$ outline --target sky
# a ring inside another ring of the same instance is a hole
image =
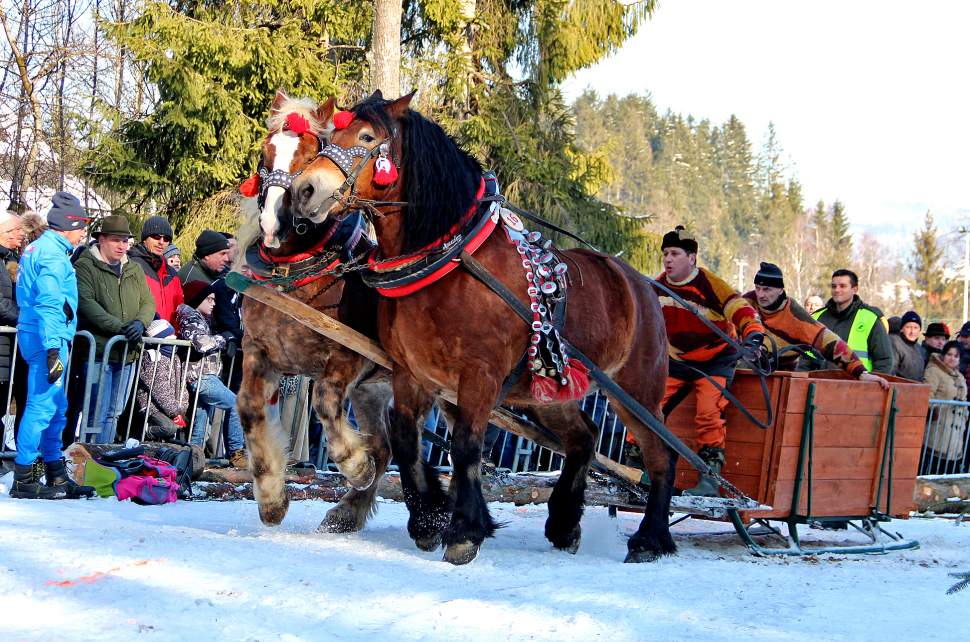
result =
[[[734,112],[746,125],[754,147],[760,147],[769,122],[773,122],[793,172],[803,185],[805,204],[842,199],[856,235],[868,231],[895,250],[905,250],[930,209],[942,234],[954,231],[960,224],[970,224],[970,189],[966,160],[970,147],[967,31],[970,26],[970,2],[912,2],[855,0],[769,1],[660,0],[656,13],[619,52],[569,79],[563,89],[570,101],[588,87],[602,95],[651,94],[660,111],[670,110],[722,123]]]

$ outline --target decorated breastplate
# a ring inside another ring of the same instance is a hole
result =
[[[503,208],[501,214],[504,230],[520,256],[525,276],[532,315],[531,334],[527,351],[527,364],[532,374],[531,391],[534,398],[541,401],[580,399],[588,389],[588,372],[583,364],[568,357],[566,344],[559,332],[565,324],[567,278],[568,265],[560,260],[550,238],[543,241],[540,231],[525,231],[520,217]]]

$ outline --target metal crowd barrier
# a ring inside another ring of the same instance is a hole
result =
[[[967,425],[970,420],[970,402],[938,400],[930,400],[925,434],[919,467],[919,475],[924,476],[932,475],[963,474],[970,472],[970,430]]]

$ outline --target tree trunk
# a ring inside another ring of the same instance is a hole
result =
[[[371,83],[371,91],[380,90],[386,98],[398,98],[401,94],[400,77],[402,0],[375,0],[374,22],[372,42]]]

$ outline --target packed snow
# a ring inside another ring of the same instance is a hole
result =
[[[750,554],[725,524],[690,519],[672,529],[681,553],[650,565],[623,564],[626,537],[636,529],[640,515],[621,513],[612,519],[604,508],[587,508],[582,544],[576,556],[552,550],[543,537],[545,506],[491,505],[497,519],[507,524],[469,566],[455,567],[439,561],[441,554],[418,551],[405,532],[407,512],[402,504],[381,501],[377,515],[360,534],[324,535],[314,530],[331,504],[320,501],[293,502],[281,527],[262,526],[254,502],[188,502],[146,507],[112,499],[65,501],[17,500],[7,497],[10,475],[0,481],[0,639],[7,640],[345,640],[559,640],[821,640],[961,640],[970,634],[970,591],[944,595],[954,581],[947,573],[970,570],[970,524],[938,518],[894,522],[889,527],[921,542],[921,549],[873,556],[833,555],[804,558],[757,558]],[[833,543],[851,537],[845,533],[805,530],[805,536]]]

